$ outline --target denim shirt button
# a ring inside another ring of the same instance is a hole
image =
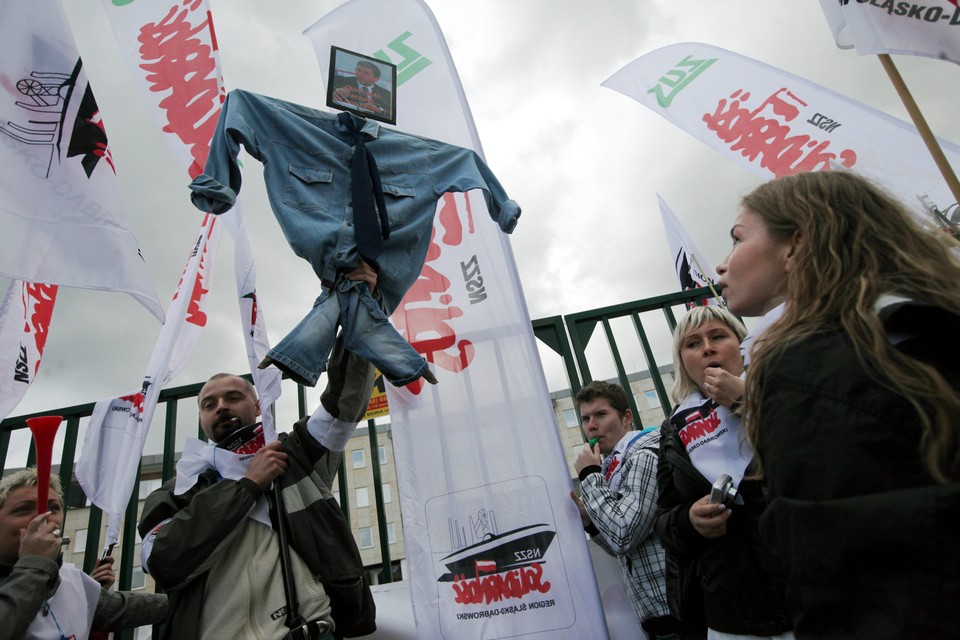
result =
[[[352,227],[352,222],[348,221],[345,224],[346,227]]]

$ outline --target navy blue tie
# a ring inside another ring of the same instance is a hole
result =
[[[383,241],[389,239],[390,229],[383,192],[378,169],[374,158],[365,145],[366,134],[361,131],[364,121],[345,112],[340,112],[337,119],[354,135],[355,149],[351,164],[351,186],[354,218],[355,236],[359,253],[369,263],[377,269],[376,259],[383,252]]]

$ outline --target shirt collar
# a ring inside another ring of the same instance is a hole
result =
[[[362,132],[371,136],[372,138],[377,139],[379,136],[380,128],[380,124],[376,121],[368,118],[362,128]]]
[[[609,457],[612,457],[617,455],[622,456],[625,451],[632,443],[635,439],[648,434],[658,427],[648,427],[641,430],[628,430],[614,448]]]
[[[631,441],[638,434],[634,430],[628,430],[614,448],[610,455],[611,457],[616,456],[621,456]]]

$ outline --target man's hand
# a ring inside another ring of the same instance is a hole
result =
[[[51,513],[47,512],[37,516],[28,524],[27,529],[20,529],[20,540],[19,557],[32,556],[37,556],[55,560],[60,552],[62,540],[61,535],[61,525],[50,519]]]
[[[579,474],[583,468],[592,465],[600,466],[602,463],[602,459],[599,450],[599,445],[594,445],[592,448],[589,444],[585,444],[583,448],[578,454],[574,464],[576,472]]]
[[[100,584],[103,589],[109,590],[116,581],[116,574],[113,569],[113,565],[115,560],[112,556],[108,556],[100,560],[100,562],[89,575]]]
[[[366,282],[371,293],[375,291],[377,283],[377,272],[364,260],[360,259],[355,268],[343,276],[348,280],[354,281],[361,280]]]
[[[577,506],[581,517],[582,524],[585,529],[591,525],[591,521],[583,503],[582,498],[573,491],[571,491],[570,496]]]
[[[707,538],[717,538],[726,534],[727,521],[733,513],[722,504],[711,504],[709,495],[703,497],[691,506],[689,512],[690,521],[694,528],[703,536]]]
[[[267,489],[272,481],[283,474],[287,467],[287,455],[284,451],[280,441],[272,441],[259,450],[254,456],[245,476],[252,481],[263,490]]]

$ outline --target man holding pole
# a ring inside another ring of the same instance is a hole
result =
[[[315,414],[294,424],[293,432],[261,446],[255,428],[260,409],[255,389],[246,379],[230,374],[216,374],[205,383],[198,396],[200,425],[210,443],[188,442],[177,468],[177,476],[147,498],[139,525],[144,568],[169,595],[171,610],[164,637],[180,640],[229,637],[242,638],[333,640],[335,626],[339,635],[361,635],[375,630],[373,604],[356,544],[330,490],[343,451],[364,412],[374,382],[371,364],[344,349],[339,338],[327,366],[328,383]],[[250,431],[255,437],[246,441],[238,435]],[[349,574],[349,590],[345,592],[343,575]],[[341,563],[345,573],[336,575]]]

